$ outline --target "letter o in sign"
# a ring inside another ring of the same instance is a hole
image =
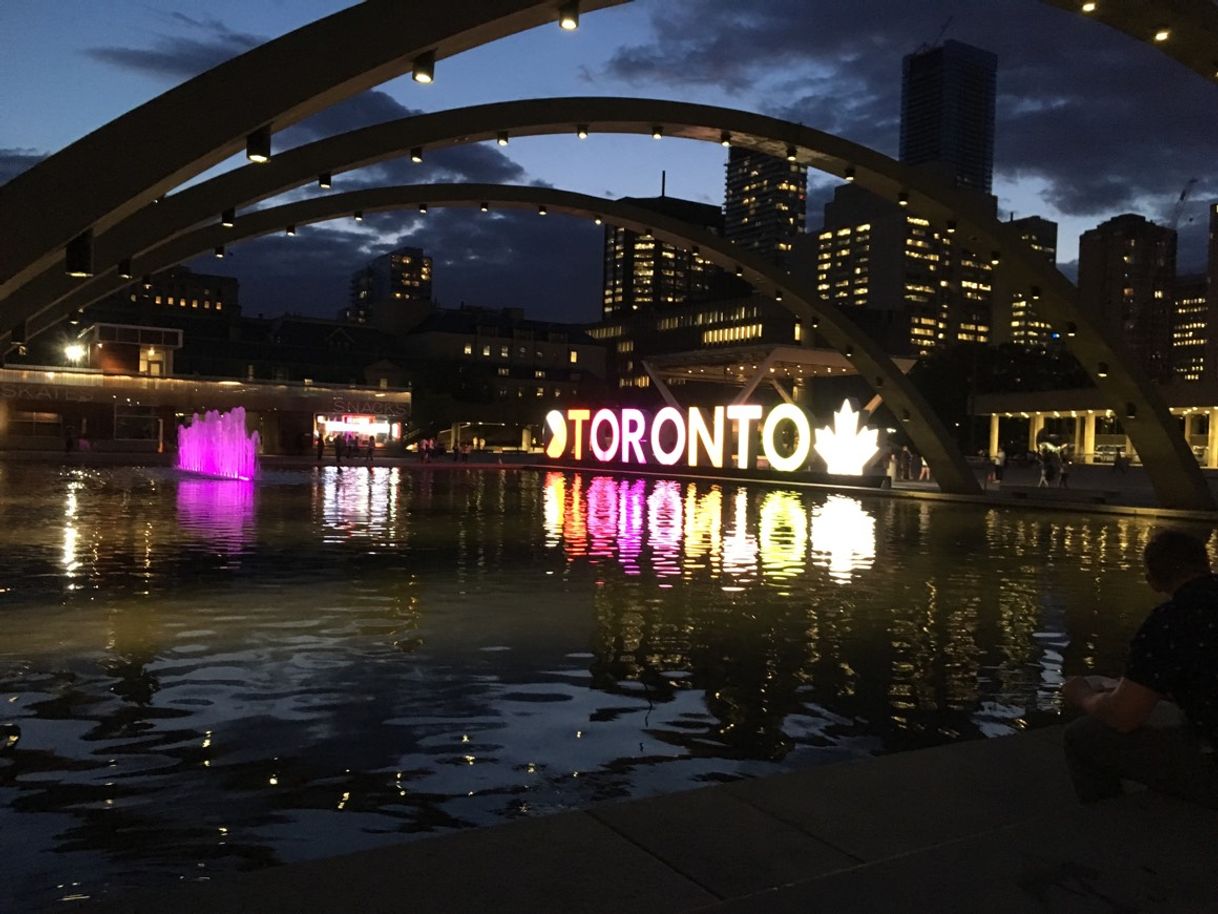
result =
[[[803,410],[792,404],[784,403],[775,407],[767,416],[762,429],[762,445],[763,451],[771,467],[781,472],[793,472],[802,468],[808,459],[812,442],[812,433],[809,421]],[[778,452],[775,441],[775,436],[778,426],[785,421],[792,422],[795,426],[797,442],[794,452],[788,456],[783,456]]]
[[[621,433],[619,421],[614,413],[608,409],[601,409],[593,416],[590,428],[590,446],[596,458],[603,462],[608,462],[614,459],[619,448]],[[602,448],[600,441],[600,428],[601,424],[607,424],[611,431],[610,444],[606,447]]]
[[[687,440],[687,434],[685,418],[680,411],[672,407],[664,407],[655,414],[650,429],[651,450],[660,464],[668,466],[676,464],[684,454]],[[667,451],[663,449],[661,442],[661,432],[666,424],[670,424],[674,427],[676,434],[676,441],[672,449]]]

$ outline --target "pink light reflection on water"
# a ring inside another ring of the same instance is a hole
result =
[[[236,407],[228,412],[208,411],[201,417],[196,413],[189,424],[178,429],[178,469],[211,477],[251,481],[257,473],[257,453],[260,442],[258,431],[246,433],[246,414],[243,407]]]
[[[181,479],[178,484],[177,494],[178,526],[185,532],[197,535],[227,552],[234,553],[240,551],[249,539],[253,524],[255,501],[254,482],[247,480],[209,479]]]

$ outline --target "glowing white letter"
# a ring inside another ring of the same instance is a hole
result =
[[[646,460],[643,455],[641,443],[645,431],[646,421],[641,409],[627,408],[621,411],[622,447],[621,459],[625,463],[629,463],[631,459],[631,450],[633,449],[637,463],[646,464]]]
[[[690,467],[698,466],[698,446],[700,442],[705,450],[712,467],[722,468],[724,463],[725,441],[725,412],[723,406],[713,408],[713,435],[707,426],[700,409],[696,407],[689,408],[688,463]]]
[[[763,451],[771,467],[781,472],[793,472],[801,469],[808,459],[812,442],[812,433],[810,424],[803,410],[793,404],[783,403],[774,408],[767,416],[762,431],[762,445]],[[778,425],[784,420],[792,422],[795,426],[797,442],[791,455],[784,457],[779,453],[774,440]]]
[[[621,437],[618,419],[610,409],[600,409],[593,417],[590,428],[590,447],[597,459],[603,462],[612,461],[616,455]],[[611,443],[607,448],[602,448],[599,439],[599,427],[603,424],[608,424],[612,432]]]
[[[685,450],[687,435],[684,419],[679,411],[672,407],[663,407],[655,416],[652,421],[650,434],[652,451],[659,463],[668,466],[676,464]],[[671,423],[676,433],[676,445],[670,450],[665,450],[661,443],[661,430],[666,423]]]
[[[727,419],[738,422],[737,466],[741,469],[747,469],[750,463],[750,452],[751,436],[749,427],[751,423],[760,419],[762,415],[762,407],[757,404],[734,404],[727,407]]]

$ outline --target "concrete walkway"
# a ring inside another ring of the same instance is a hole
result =
[[[340,912],[624,914],[631,911],[793,914],[869,912],[1072,912],[1218,912],[1218,813],[1145,792],[1084,809],[1073,800],[1061,759],[1059,727],[1031,733],[815,768],[801,772],[533,819],[320,861],[283,866],[222,880],[142,893],[85,909],[135,914],[184,911],[336,914]]]

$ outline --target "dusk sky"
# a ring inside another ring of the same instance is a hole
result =
[[[550,26],[442,61],[431,87],[401,78],[276,136],[278,149],[381,120],[478,103],[554,95],[628,95],[720,104],[796,120],[895,155],[898,137],[901,57],[942,35],[988,48],[1000,58],[995,190],[1002,213],[1045,216],[1060,222],[1059,257],[1070,274],[1080,232],[1121,211],[1167,220],[1186,181],[1199,179],[1181,221],[1181,270],[1199,270],[1204,262],[1205,202],[1218,197],[1213,165],[1218,144],[1217,89],[1154,49],[1099,25],[1030,0],[754,0],[638,0],[623,7],[587,15],[574,35]],[[237,53],[350,4],[341,0],[211,0],[206,4],[173,0],[4,0],[0,7],[0,182],[169,87]],[[246,313],[295,311],[330,317],[345,304],[349,274],[365,260],[402,242],[422,246],[436,258],[436,294],[443,305],[521,306],[531,316],[568,320],[593,320],[599,315],[600,229],[574,219],[434,210],[427,218],[405,214],[312,227],[293,240],[280,236],[242,244],[222,268],[240,277]],[[335,192],[373,183],[431,180],[533,182],[609,197],[656,195],[665,168],[671,195],[721,204],[725,151],[714,144],[595,135],[588,143],[560,136],[514,140],[505,151],[489,144],[437,153],[422,167],[399,162],[336,178]],[[811,174],[808,225],[816,229],[833,181]],[[218,263],[209,257],[196,266],[214,272]]]

